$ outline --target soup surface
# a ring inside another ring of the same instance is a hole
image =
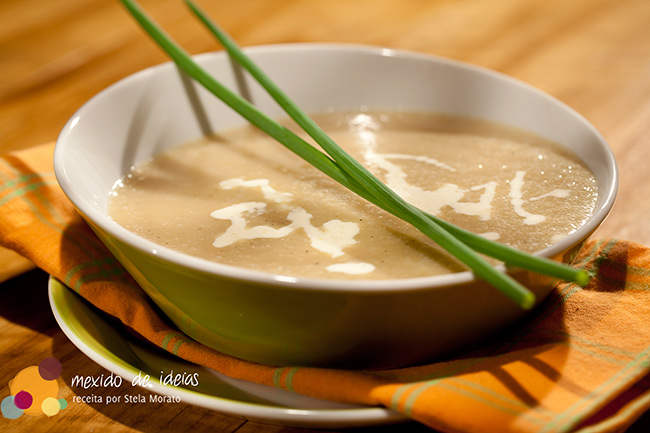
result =
[[[253,127],[228,131],[166,151],[132,170],[113,189],[108,213],[114,220],[135,233],[158,244],[191,255],[229,265],[289,276],[349,279],[384,279],[417,277],[465,270],[463,266],[414,228],[354,195]],[[531,252],[545,248],[576,230],[591,215],[598,195],[595,178],[579,159],[562,148],[535,135],[480,120],[427,113],[358,111],[330,113],[313,117],[333,139],[407,201],[439,217],[491,239]]]

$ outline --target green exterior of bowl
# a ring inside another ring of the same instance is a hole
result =
[[[433,288],[426,287],[409,290],[388,290],[363,293],[356,290],[310,290],[278,284],[262,284],[218,276],[170,263],[154,255],[138,250],[93,226],[100,238],[162,311],[187,335],[211,348],[242,359],[277,366],[293,365],[364,369],[394,368],[418,364],[475,344],[514,323],[528,313],[483,281],[473,281]],[[555,282],[520,270],[512,275],[533,291],[540,301],[547,296]]]
[[[207,346],[236,357],[270,365],[300,365],[357,368],[391,368],[421,363],[473,345],[513,324],[528,313],[468,272],[438,277],[374,282],[317,281],[262,274],[209,263],[170,251],[135,236],[113,222],[106,214],[108,193],[113,183],[133,165],[163,150],[219,128],[239,125],[243,122],[212,97],[193,87],[168,63],[133,75],[93,98],[72,117],[60,135],[55,151],[55,171],[62,189],[106,245],[159,308],[183,332]],[[539,254],[566,260],[604,219],[613,204],[618,180],[615,162],[604,140],[582,117],[549,96],[500,74],[445,59],[371,47],[331,45],[293,44],[252,49],[251,54],[306,111],[348,107],[365,103],[371,106],[389,106],[479,116],[524,128],[567,144],[595,171],[602,193],[594,216],[575,234]],[[200,60],[232,86],[237,86],[229,59],[222,53],[200,56]],[[519,271],[513,275],[537,294],[540,303],[548,294],[553,282]],[[275,106],[251,89],[254,101],[273,115]],[[407,77],[398,87],[384,85],[394,76]],[[476,104],[459,98],[471,88]],[[313,81],[326,84],[331,77],[331,88],[325,85],[313,86]],[[344,81],[358,73],[358,81]]]

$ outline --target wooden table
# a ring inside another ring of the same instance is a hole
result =
[[[650,202],[646,195],[650,188],[649,152],[650,120],[650,2],[646,0],[237,0],[206,0],[201,3],[243,46],[291,42],[345,42],[371,44],[435,54],[478,64],[512,75],[557,97],[584,115],[610,141],[621,170],[620,194],[614,209],[595,236],[624,238],[650,245]],[[132,21],[116,0],[5,0],[0,2],[0,151],[23,148],[54,140],[66,121],[81,104],[106,86],[141,69],[167,60]],[[37,270],[12,278],[30,268],[30,264],[5,251],[0,255],[0,310],[0,398],[8,395],[7,383],[18,371],[48,356],[57,356],[65,366],[75,365],[75,373],[98,376],[106,372],[74,347],[57,327],[47,302],[46,275]],[[299,432],[307,430],[253,423],[183,404],[170,405],[156,412],[148,405],[112,409],[80,403],[71,405],[64,416],[29,418],[11,421],[0,419],[0,429],[23,432],[75,430],[102,431],[178,431]],[[196,23],[179,0],[149,0],[141,3],[189,52],[198,53],[219,48]],[[409,424],[372,431],[426,431],[419,425]],[[647,431],[650,421],[641,419],[631,431]],[[70,401],[75,392],[63,383],[61,396]]]

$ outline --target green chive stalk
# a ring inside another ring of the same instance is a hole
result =
[[[231,56],[251,74],[286,112],[300,126],[332,157],[344,167],[348,164],[353,164],[352,171],[363,172],[360,177],[372,179],[373,186],[382,186],[388,202],[404,201],[384,185],[360,164],[346,153],[305,113],[245,54],[234,40],[205,14],[192,0],[186,0],[186,3],[193,12],[218,40]],[[585,272],[554,261],[522,252],[514,248],[488,240],[476,234],[458,227],[432,215],[426,214],[433,221],[477,251],[500,260],[510,265],[550,275],[564,280],[586,285],[589,279]]]
[[[120,0],[143,28],[182,70],[246,119],[331,178],[374,204],[413,225],[465,264],[478,275],[527,310],[535,304],[535,295],[506,274],[500,272],[478,255],[476,251],[494,257],[508,264],[583,285],[588,282],[588,275],[584,272],[550,260],[524,253],[515,249],[489,240],[448,223],[425,212],[406,202],[336,144],[247,57],[230,37],[220,29],[191,1],[186,2],[191,9],[212,32],[235,60],[251,73],[278,103],[321,147],[329,156],[314,147],[277,122],[269,118],[250,103],[221,84],[193,61],[191,57],[170,38],[131,0]]]

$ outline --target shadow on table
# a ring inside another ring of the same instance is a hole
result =
[[[58,327],[50,309],[47,288],[48,274],[39,269],[35,269],[15,277],[0,284],[0,317],[19,325],[33,330],[42,334],[50,336],[57,332]]]

